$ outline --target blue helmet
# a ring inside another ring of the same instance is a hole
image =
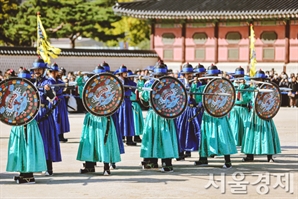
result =
[[[154,68],[152,75],[167,75],[167,71],[168,73],[166,65],[162,63],[159,64],[159,65]]]
[[[37,68],[47,69],[47,63],[45,63],[43,59],[40,58],[36,59],[33,63],[33,67],[30,69],[39,69]]]
[[[118,70],[118,74],[125,73],[126,72],[127,74],[128,71],[126,66],[124,65],[120,66],[120,68]]]
[[[57,64],[55,63],[53,64],[48,68],[50,72],[51,71],[59,71],[59,68]]]
[[[110,72],[110,68],[109,64],[104,61],[104,62],[100,65],[104,68],[105,72]]]
[[[20,72],[18,75],[18,77],[22,78],[31,79],[31,73],[26,69],[25,69],[21,71]]]
[[[106,72],[106,71],[103,66],[99,65],[98,66],[97,65],[93,71],[95,74],[99,74],[105,72]]]

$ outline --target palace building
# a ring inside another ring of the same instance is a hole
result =
[[[245,68],[249,66],[250,60],[250,26],[253,26],[255,37],[255,48],[257,63],[257,69],[261,68],[265,70],[273,68],[277,71],[298,72],[298,0],[145,0],[126,3],[118,3],[113,7],[114,13],[122,15],[147,20],[151,27],[151,34],[150,39],[151,45],[151,49],[156,51],[159,56],[169,65],[175,67],[180,67],[181,63],[189,62],[195,64],[199,62],[207,65],[215,62],[220,67],[224,66],[226,70],[233,70],[240,65]]]

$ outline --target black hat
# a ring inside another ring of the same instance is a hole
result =
[[[30,69],[39,69],[37,68],[47,69],[47,63],[45,63],[43,59],[39,58],[35,60],[33,64],[33,67]]]
[[[232,75],[235,77],[244,77],[245,73],[243,68],[240,66],[235,69],[235,73]]]
[[[194,72],[193,67],[191,64],[187,63],[185,64],[184,64],[182,69],[180,73],[183,74],[189,73],[193,73]]]
[[[212,65],[208,67],[206,76],[211,76],[220,74],[221,72],[222,71],[218,70],[217,66],[212,64]]]
[[[168,70],[167,72],[167,66],[165,64],[161,63],[159,63],[154,69],[152,75],[167,75]]]
[[[197,66],[195,66],[194,71],[194,73],[198,74],[202,73],[206,73],[206,68],[201,64],[199,62]]]
[[[257,71],[255,75],[253,75],[255,76],[250,79],[268,79],[268,78],[265,74],[265,72],[260,69],[261,70]]]

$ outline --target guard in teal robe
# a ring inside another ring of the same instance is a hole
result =
[[[202,121],[201,130],[201,142],[199,150],[200,160],[195,162],[195,165],[200,166],[204,166],[208,165],[208,161],[207,157],[211,157],[224,155],[225,161],[223,168],[231,168],[232,166],[230,158],[230,154],[234,154],[238,152],[237,151],[232,132],[230,124],[228,120],[227,116],[219,118],[214,117],[210,115],[206,112],[204,112]],[[220,72],[215,65],[208,66],[207,75],[212,76],[217,76]],[[201,86],[201,90],[204,90],[205,85]]]
[[[281,149],[280,144],[278,133],[273,119],[265,120],[261,118],[254,112],[252,112],[250,121],[249,126],[243,137],[242,144],[241,152],[247,155],[243,160],[245,162],[250,162],[254,160],[254,155],[267,155],[267,162],[274,162],[272,155],[276,154],[281,153]],[[264,72],[260,70],[255,75],[254,79],[261,81],[267,78]],[[253,98],[253,102],[255,101]]]
[[[95,116],[88,112],[85,116],[84,120],[82,133],[78,150],[77,156],[77,160],[86,162],[83,164],[84,168],[80,170],[80,173],[86,173],[95,172],[95,162],[104,162],[104,168],[103,175],[110,175],[110,168],[109,163],[116,163],[121,161],[120,152],[117,134],[114,122],[111,116],[103,117]],[[101,73],[105,71],[103,67],[97,67],[97,73]]]
[[[20,176],[15,176],[14,179],[18,183],[35,183],[35,179],[33,175],[34,172],[41,172],[47,170],[46,160],[43,142],[39,128],[36,120],[32,120],[32,121],[25,125],[19,126],[13,126],[10,133],[8,145],[8,156],[6,170],[8,172],[20,172]],[[18,77],[29,79],[31,78],[30,72],[26,70],[19,72]]]
[[[228,115],[229,120],[234,138],[236,146],[241,146],[242,142],[243,136],[248,127],[249,123],[251,107],[251,103],[252,97],[253,94],[252,89],[249,85],[245,84],[245,79],[240,79],[242,80],[235,80],[234,83],[236,94],[235,106],[232,109]],[[235,73],[233,76],[236,78],[244,78],[244,69],[240,67],[235,69]]]
[[[162,172],[173,172],[172,159],[174,158],[178,158],[178,142],[175,123],[173,119],[167,119],[162,117],[157,114],[150,108],[148,111],[145,121],[145,124],[143,132],[141,151],[140,156],[144,158],[142,164],[144,169],[158,168],[158,158],[162,158]],[[154,69],[154,73],[155,77],[162,76],[167,74],[167,70],[164,64],[161,64]],[[141,95],[144,101],[149,101],[150,95],[148,91],[142,91]],[[145,83],[144,87],[151,87],[155,80],[150,80]]]

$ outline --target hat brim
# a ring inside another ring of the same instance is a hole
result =
[[[167,75],[169,73],[155,73],[153,72],[150,74],[155,75]]]

